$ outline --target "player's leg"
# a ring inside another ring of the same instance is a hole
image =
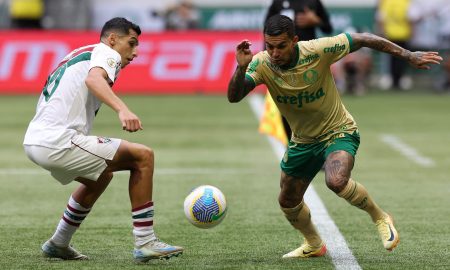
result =
[[[72,140],[72,146],[70,149],[58,150],[48,154],[48,161],[44,165],[59,182],[66,183],[75,180],[82,184],[74,191],[69,199],[65,210],[53,235],[42,247],[44,254],[49,257],[55,257],[68,260],[73,259],[86,259],[88,258],[69,246],[72,237],[89,213],[94,204],[108,186],[113,176],[112,171],[107,169],[106,160],[113,158],[120,144],[121,140],[104,138],[92,136],[75,136]]]
[[[359,208],[365,211],[371,216],[372,220],[376,225],[382,239],[384,247],[390,251],[397,246],[399,240],[399,236],[395,228],[391,217],[387,214],[379,207],[368,193],[364,186],[350,178],[354,163],[354,158],[359,142],[359,135],[351,134],[353,135],[346,134],[345,136],[334,140],[334,142],[327,150],[327,155],[325,163],[325,179],[327,186],[339,196],[347,200],[350,204]]]
[[[304,239],[304,243],[297,249],[282,256],[285,258],[301,258],[324,255],[326,251],[325,245],[321,239],[311,219],[311,214],[309,208],[303,200],[303,197],[311,181],[323,165],[323,158],[317,154],[320,153],[320,144],[298,144],[290,142],[287,150],[280,164],[282,170],[280,182],[280,187],[279,202],[281,209],[291,225],[303,235]]]
[[[75,179],[82,184],[74,191],[69,199],[68,203],[60,221],[52,237],[42,245],[42,249],[46,257],[59,258],[66,260],[84,260],[89,258],[87,256],[82,254],[69,245],[74,234],[87,216],[95,202],[100,196],[109,184],[112,178],[112,173],[105,172],[95,181],[79,177]]]
[[[79,146],[74,145],[70,148],[66,149],[53,149],[45,147],[32,145],[25,146],[25,150],[30,159],[37,164],[51,172],[52,176],[57,180],[63,184],[67,184],[81,176],[87,176],[87,179],[79,178],[81,182],[85,181],[85,185],[81,185],[75,193],[70,197],[65,210],[54,234],[48,241],[43,244],[42,249],[45,256],[70,260],[87,259],[87,257],[81,254],[69,246],[71,238],[88,214],[93,203],[100,195],[109,183],[111,179],[112,175],[102,174],[102,172],[107,166],[103,158],[98,155],[93,154],[93,151],[86,151],[89,147],[97,143],[97,138],[89,138],[84,136],[80,136],[76,140]],[[83,196],[78,196],[77,191],[83,190],[89,186],[91,188],[95,186],[98,191],[92,192],[99,194],[94,196],[86,202]],[[114,145],[119,146],[120,140],[115,145],[114,141],[107,145],[115,153]],[[97,181],[87,180],[90,179],[97,179]],[[83,149],[78,146],[86,147]]]
[[[279,204],[287,219],[294,228],[300,231],[304,238],[304,243],[298,248],[284,255],[283,258],[301,258],[323,256],[326,252],[326,247],[318,233],[315,226],[312,222],[310,210],[304,201],[303,197],[312,179],[299,178],[287,175],[286,173],[282,172],[280,183],[281,190],[279,196]]]
[[[123,140],[113,160],[109,161],[107,170],[113,171],[130,170],[129,187],[129,193],[132,211],[133,225],[133,233],[135,237],[135,243],[134,256],[137,261],[144,262],[156,258],[169,258],[173,256],[177,256],[183,252],[183,248],[169,245],[159,240],[156,236],[153,229],[153,218],[154,210],[152,198],[154,163],[154,152],[149,148],[143,145],[129,142]]]

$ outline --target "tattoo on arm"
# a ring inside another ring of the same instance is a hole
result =
[[[231,79],[228,86],[228,98],[229,102],[238,102],[241,100],[253,89],[253,85],[245,79],[245,75],[246,69],[245,67],[240,67],[238,66]]]
[[[354,43],[354,47],[356,50],[362,47],[366,47],[371,48],[378,51],[385,52],[405,60],[409,60],[411,56],[411,52],[388,40],[379,36],[369,33],[353,33],[352,36]]]

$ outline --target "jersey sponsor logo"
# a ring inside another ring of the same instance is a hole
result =
[[[324,53],[332,53],[341,52],[345,50],[346,46],[345,44],[336,44],[332,47],[328,47],[324,48]]]
[[[299,108],[303,107],[304,103],[305,104],[311,103],[319,99],[325,95],[323,88],[321,88],[314,92],[304,91],[300,92],[297,96],[289,96],[291,95],[282,96],[280,95],[276,96],[276,100],[278,103],[295,105]]]
[[[320,57],[319,56],[318,54],[311,54],[313,55],[308,55],[304,58],[299,60],[299,63],[300,65],[312,62]]]

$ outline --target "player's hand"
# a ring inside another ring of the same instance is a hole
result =
[[[122,125],[122,129],[127,131],[130,132],[135,132],[143,129],[142,124],[140,120],[135,114],[128,110],[122,110],[118,112],[118,116],[120,120]]]
[[[303,28],[312,27],[317,25],[321,23],[321,19],[317,16],[315,12],[307,7],[305,7],[303,12],[300,12],[296,14],[295,22],[298,27]]]
[[[240,67],[247,67],[251,61],[253,56],[251,51],[250,48],[251,44],[249,40],[243,40],[237,45],[236,50],[236,58],[237,62]]]
[[[419,69],[428,69],[432,68],[428,65],[431,64],[440,64],[440,63],[443,59],[439,54],[438,52],[426,52],[419,51],[415,52],[411,52],[411,56],[409,58],[409,63],[413,66]]]

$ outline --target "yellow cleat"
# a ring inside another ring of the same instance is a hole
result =
[[[326,251],[327,251],[326,246],[322,241],[321,245],[318,247],[314,247],[310,245],[305,241],[300,247],[282,256],[284,257],[281,258],[302,258],[315,257],[319,257],[325,255]]]
[[[397,231],[394,226],[394,223],[392,217],[388,214],[386,214],[385,217],[377,221],[376,224],[378,230],[384,246],[384,248],[388,250],[388,251],[392,251],[398,244],[400,240],[399,235]]]

